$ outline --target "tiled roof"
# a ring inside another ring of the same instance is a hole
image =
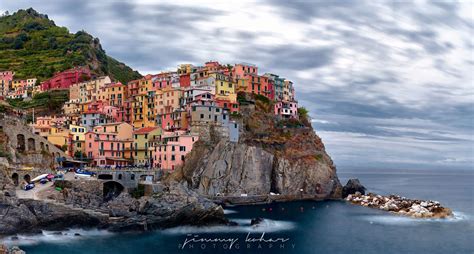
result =
[[[134,130],[134,134],[146,134],[159,128],[157,127],[145,127],[140,129],[139,129],[135,131]]]

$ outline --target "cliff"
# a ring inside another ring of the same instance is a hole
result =
[[[212,127],[207,130],[210,134],[208,138],[201,138],[194,146],[192,151],[188,154],[184,165],[170,176],[170,179],[187,182],[189,187],[208,197],[230,197],[245,194],[250,198],[254,196],[269,196],[270,192],[281,195],[283,200],[293,200],[307,198],[321,199],[340,198],[342,189],[336,173],[336,169],[321,140],[314,132],[306,115],[300,114],[300,120],[291,120],[279,119],[273,115],[273,103],[267,99],[258,96],[246,95],[240,95],[241,115],[233,115],[232,119],[238,122],[240,126],[240,138],[238,143],[231,142]]]

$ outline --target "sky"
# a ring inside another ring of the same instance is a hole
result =
[[[32,7],[73,32],[83,29],[99,39],[107,53],[144,74],[176,69],[177,65],[183,63],[202,64],[210,59],[226,63],[250,62],[259,66],[259,71],[276,73],[294,82],[299,105],[309,109],[315,132],[322,138],[328,152],[339,169],[474,169],[474,50],[474,2],[424,1],[289,1],[285,0],[235,1],[161,1],[139,0],[134,1],[92,0],[74,1],[70,0],[50,1],[0,0],[0,13]]]

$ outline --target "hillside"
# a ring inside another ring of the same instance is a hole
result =
[[[11,15],[0,17],[0,71],[5,70],[12,70],[16,72],[16,78],[21,79],[35,77],[42,81],[50,77],[56,72],[65,70],[75,66],[89,66],[93,73],[97,75],[109,75],[114,79],[125,83],[133,79],[141,78],[141,75],[126,65],[107,55],[100,43],[99,39],[92,36],[84,31],[79,31],[74,34],[69,32],[67,28],[57,26],[47,15],[41,14],[31,8],[26,10],[20,10]]]

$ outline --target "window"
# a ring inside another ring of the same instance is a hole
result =
[[[183,155],[181,155],[181,161],[185,162],[183,161],[185,161],[185,156]]]
[[[200,114],[200,118],[203,119],[204,118],[204,114]]]
[[[175,161],[175,155],[171,155],[171,161]]]
[[[174,150],[175,152],[175,146],[171,146],[173,152]]]

